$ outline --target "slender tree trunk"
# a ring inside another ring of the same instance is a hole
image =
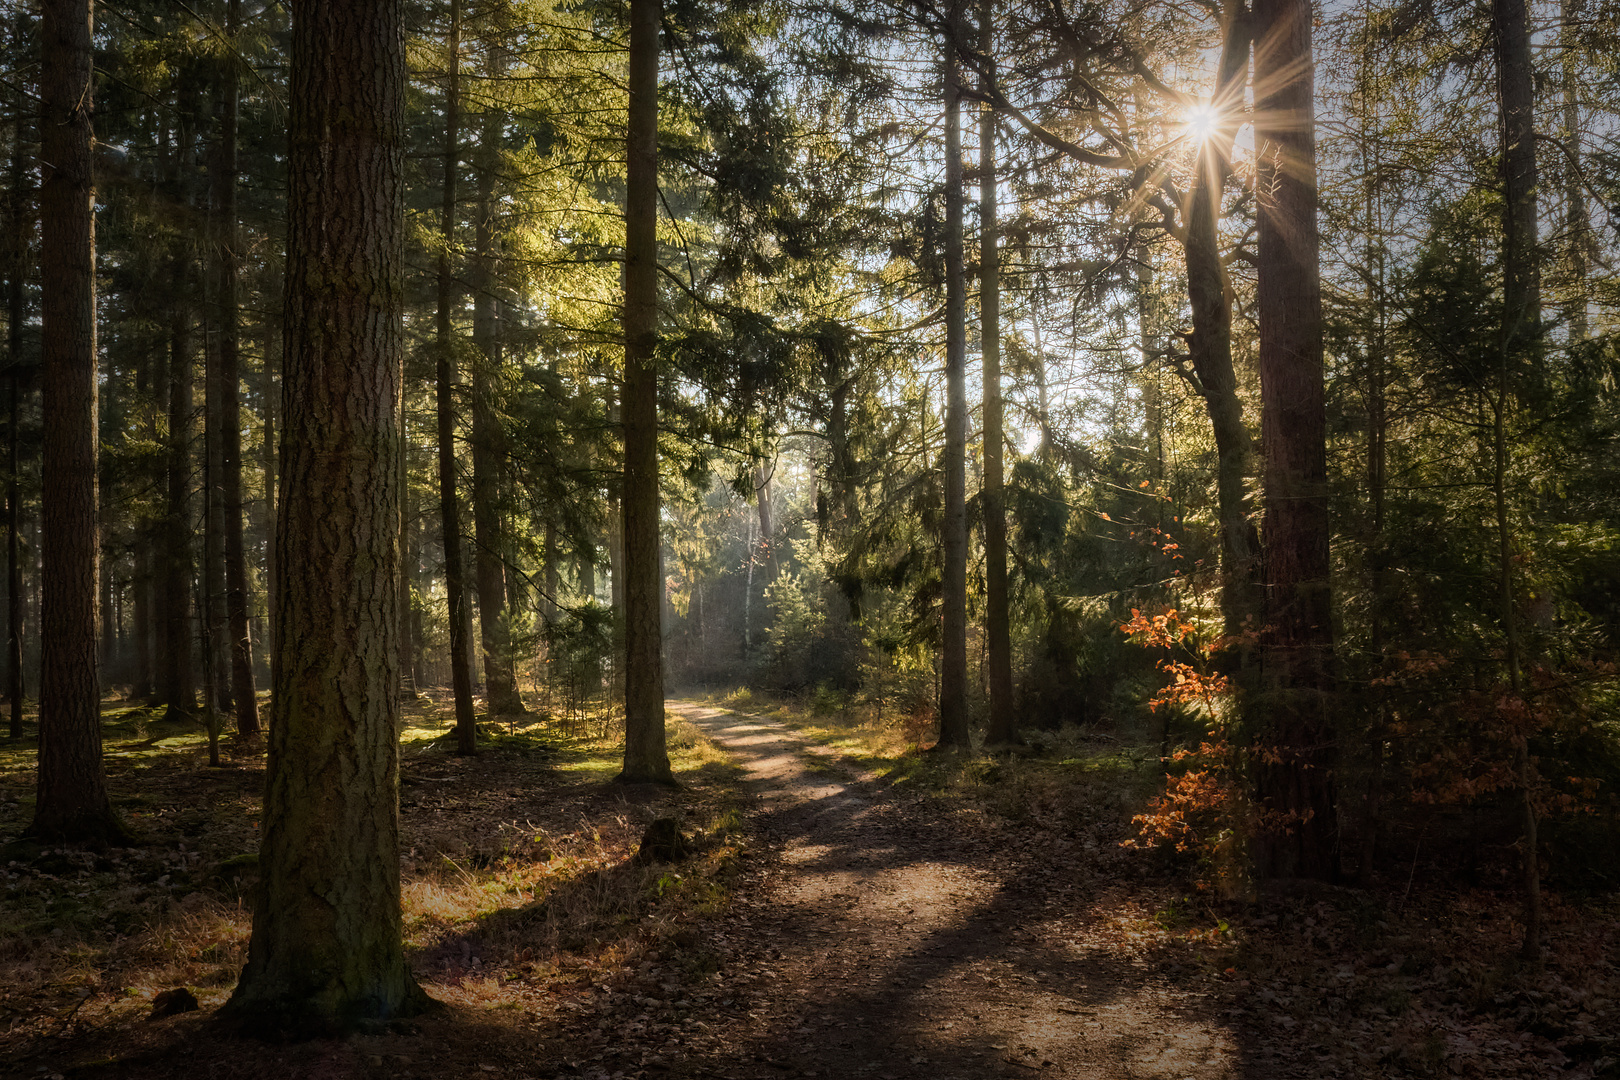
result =
[[[486,113],[479,152],[474,255],[474,341],[478,354],[472,377],[473,510],[476,548],[475,568],[488,711],[492,714],[518,714],[526,711],[518,692],[510,639],[505,561],[507,548],[501,525],[501,469],[505,456],[505,437],[491,397],[502,361],[494,264],[494,192],[500,130],[499,116],[493,111]]]
[[[115,594],[114,576],[116,568],[110,555],[112,548],[110,530],[106,527],[107,509],[104,505],[98,512],[103,525],[102,552],[100,562],[100,599],[99,604],[101,627],[100,656],[101,669],[107,681],[116,681],[116,675],[111,674],[117,666],[117,610],[114,598]]]
[[[541,615],[548,625],[557,618],[559,609],[558,594],[560,586],[558,573],[557,530],[554,522],[546,521],[544,528],[543,550],[542,555],[543,564],[542,571],[545,593],[541,602]]]
[[[22,356],[23,324],[26,318],[25,280],[28,266],[28,226],[25,197],[26,172],[25,153],[26,111],[15,98],[12,105],[17,111],[14,123],[6,208],[7,276],[6,302],[8,323],[6,521],[7,566],[7,694],[9,701],[9,737],[21,739],[24,686],[22,645],[24,624],[22,565],[19,547],[20,503],[19,405],[22,387]],[[14,44],[21,45],[23,14],[19,12],[12,32]]]
[[[1511,696],[1522,701],[1523,648],[1518,627],[1513,538],[1507,491],[1510,469],[1509,418],[1520,370],[1538,368],[1541,340],[1541,285],[1538,249],[1538,178],[1534,126],[1534,78],[1529,14],[1527,0],[1493,0],[1492,24],[1497,70],[1502,146],[1504,303],[1497,385],[1493,397],[1493,499],[1498,545],[1500,602]],[[1525,734],[1514,738],[1524,829],[1522,859],[1525,900],[1522,956],[1539,961],[1541,915],[1537,809],[1535,803],[1536,775]]]
[[[151,647],[153,632],[151,613],[151,521],[142,518],[138,542],[134,554],[132,589],[132,633],[135,651],[135,672],[131,699],[144,701],[150,697],[152,690],[152,652]]]
[[[1259,318],[1265,506],[1263,527],[1266,610],[1261,642],[1262,689],[1251,701],[1260,745],[1255,764],[1256,791],[1263,818],[1255,846],[1256,871],[1265,877],[1333,878],[1338,870],[1338,838],[1335,818],[1333,728],[1330,713],[1332,640],[1321,305],[1316,204],[1316,175],[1310,5],[1308,0],[1261,0],[1254,9],[1261,31],[1256,37],[1255,84],[1268,92],[1256,101],[1256,139],[1260,160],[1257,309]]]
[[[960,138],[961,72],[957,54],[963,29],[962,0],[950,0],[950,28],[945,46],[945,235],[946,335],[945,368],[946,389],[945,438],[942,463],[944,498],[942,525],[942,638],[939,689],[940,730],[938,747],[963,750],[971,745],[967,714],[966,601],[967,533],[965,499],[965,467],[967,416],[965,380],[966,353],[963,236],[963,180]]]
[[[623,317],[625,353],[622,405],[624,472],[621,490],[625,573],[625,753],[620,782],[674,784],[666,747],[661,609],[657,375],[654,358],[657,336],[658,67],[661,0],[630,0],[629,100],[627,146],[626,235]]]
[[[29,834],[43,839],[95,843],[117,842],[124,837],[106,790],[101,746],[97,592],[99,546],[97,488],[97,395],[91,6],[87,0],[43,0],[42,6],[42,140],[43,182],[40,190],[44,432],[42,539],[42,640],[37,797]]]
[[[1368,569],[1368,651],[1379,677],[1386,673],[1383,662],[1387,646],[1385,616],[1389,600],[1388,541],[1385,530],[1388,465],[1388,409],[1389,373],[1387,282],[1381,190],[1384,164],[1382,152],[1381,103],[1377,95],[1383,66],[1371,55],[1364,57],[1358,74],[1359,112],[1364,126],[1359,136],[1364,186],[1365,241],[1362,262],[1370,278],[1366,298],[1369,309],[1367,383],[1368,429],[1366,475],[1369,511],[1365,558]],[[1358,883],[1364,886],[1373,882],[1382,818],[1381,800],[1385,773],[1385,742],[1388,735],[1388,691],[1382,685],[1372,690],[1371,717],[1368,733],[1373,764],[1363,802],[1363,824],[1357,868]]]
[[[397,583],[401,628],[399,636],[399,691],[402,699],[414,697],[419,685],[415,677],[413,618],[414,594],[418,557],[413,543],[414,505],[410,487],[408,462],[410,449],[409,423],[405,407],[405,376],[402,354],[399,380],[400,398],[396,405],[400,418],[400,445],[397,482],[399,490],[400,510],[398,525],[398,542],[401,553],[401,568]]]
[[[17,474],[20,465],[18,449],[18,406],[20,373],[14,368],[8,375],[8,431],[7,438],[8,474],[6,495],[8,600],[7,691],[9,702],[9,736],[14,739],[21,739],[24,690],[23,637],[24,604],[22,562],[19,548],[20,512],[20,492]],[[13,334],[13,346],[19,335]]]
[[[856,524],[855,479],[849,436],[849,399],[854,379],[846,370],[842,360],[829,357],[827,380],[830,389],[829,397],[830,413],[828,427],[829,454],[828,483],[829,500],[825,513],[818,512],[827,531],[841,538]]]
[[[1243,641],[1243,631],[1255,629],[1263,605],[1257,582],[1259,542],[1249,509],[1248,486],[1254,471],[1252,437],[1245,422],[1232,353],[1232,289],[1221,250],[1218,232],[1221,201],[1229,174],[1233,142],[1243,115],[1243,95],[1252,34],[1237,5],[1228,2],[1223,11],[1223,42],[1213,103],[1218,121],[1199,148],[1198,164],[1190,182],[1183,242],[1192,325],[1189,347],[1191,365],[1211,423],[1217,455],[1217,498],[1221,537],[1223,635],[1236,644]],[[1234,668],[1246,667],[1247,650],[1238,645]]]
[[[215,216],[217,225],[215,298],[219,327],[220,445],[226,604],[232,693],[238,733],[245,738],[255,738],[259,733],[255,688],[243,519],[240,394],[239,304],[238,300],[237,139],[239,93],[237,59],[230,53],[221,62],[220,127],[216,166],[213,171]],[[240,0],[227,0],[226,36],[233,40],[240,22]]]
[[[610,493],[607,502],[607,511],[609,519],[608,554],[608,570],[610,581],[609,604],[622,628],[624,613],[624,555],[622,499],[615,493]]]
[[[984,479],[981,500],[984,514],[985,612],[989,713],[985,742],[993,747],[1017,742],[1014,712],[1007,564],[1007,534],[1003,462],[1004,440],[1001,380],[1000,276],[996,152],[996,119],[994,109],[984,108],[980,117],[981,315]],[[980,49],[987,65],[985,80],[994,79],[995,34],[993,0],[980,0]]]
[[[1538,178],[1534,124],[1534,77],[1527,0],[1493,0],[1493,37],[1496,55],[1502,144],[1504,250],[1504,349],[1524,354],[1539,340],[1541,288],[1538,252],[1537,189]]]
[[[340,5],[299,1],[293,7],[284,412],[279,548],[283,556],[274,602],[273,675],[259,887],[248,962],[225,1014],[250,1030],[307,1037],[417,1013],[429,1003],[407,970],[401,943],[398,806],[398,459],[402,289],[405,56],[401,0],[372,0]]]
[[[218,711],[228,711],[232,706],[229,683],[223,674],[228,670],[227,615],[225,588],[224,508],[221,484],[223,473],[223,400],[225,396],[217,337],[210,334],[204,339],[215,348],[204,348],[204,424],[202,524],[204,564],[203,587],[205,601],[200,607],[203,631],[205,673],[209,682],[205,697],[211,724]]]
[[[1040,430],[1039,453],[1043,456],[1050,452],[1054,442],[1052,429],[1047,371],[1041,330],[1039,308],[1032,306],[1030,322],[1034,350],[1033,363],[1037,394],[1037,424]]]
[[[191,476],[190,431],[192,408],[192,353],[191,315],[184,294],[188,290],[189,276],[184,258],[178,252],[173,256],[172,273],[176,309],[171,313],[169,360],[166,382],[168,394],[168,417],[166,501],[160,557],[163,565],[158,614],[162,636],[159,658],[158,702],[179,713],[189,713],[197,707],[192,662],[192,532],[189,510],[189,487]]]
[[[275,524],[277,520],[278,482],[277,460],[278,446],[276,436],[280,394],[276,378],[274,357],[277,351],[270,346],[276,343],[267,335],[263,377],[264,430],[262,448],[264,476],[264,511],[267,528],[265,540],[265,596],[273,596],[278,568]],[[264,640],[270,640],[270,630],[273,626],[272,618],[267,616]],[[272,607],[267,603],[267,611]]]
[[[776,547],[772,492],[772,480],[775,464],[774,460],[756,462],[753,473],[754,490],[756,501],[756,509],[759,526],[759,548],[767,569],[766,587],[775,582],[779,573],[779,559]]]
[[[1593,244],[1590,221],[1581,169],[1582,153],[1582,135],[1579,95],[1581,60],[1573,26],[1583,11],[1583,0],[1564,0],[1561,13],[1561,58],[1563,138],[1572,160],[1564,161],[1564,226],[1568,247],[1568,299],[1564,305],[1568,339],[1572,342],[1584,341],[1589,334],[1587,286],[1588,264]]]
[[[467,631],[470,616],[462,558],[462,539],[455,453],[455,408],[453,398],[455,367],[451,314],[455,293],[450,257],[454,238],[459,142],[461,0],[451,0],[445,93],[445,135],[441,216],[441,249],[437,266],[436,364],[436,396],[441,527],[448,610],[452,678],[458,753],[476,753],[476,732]]]
[[[207,367],[207,411],[210,430],[205,431],[204,470],[203,474],[204,514],[202,526],[205,557],[205,571],[198,606],[199,619],[204,629],[203,674],[203,703],[210,767],[220,766],[219,739],[221,727],[221,661],[224,654],[225,607],[220,592],[223,585],[223,545],[221,531],[223,518],[217,486],[219,462],[217,420],[217,364],[210,361]]]
[[[577,570],[578,590],[581,603],[595,603],[597,591],[596,564],[597,550],[595,545],[587,541],[578,554]]]

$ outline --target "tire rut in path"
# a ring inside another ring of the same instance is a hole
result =
[[[671,701],[668,708],[694,723],[745,768],[756,805],[753,822],[769,842],[770,855],[739,885],[737,901],[718,926],[733,954],[717,980],[729,987],[732,1005],[724,1043],[676,1064],[678,1074],[746,1079],[763,1076],[870,1077],[880,1080],[1009,1077],[1212,1080],[1237,1074],[1232,1034],[1213,1018],[1213,1002],[1169,968],[1155,965],[1096,931],[1104,913],[1060,888],[1063,841],[1055,836],[1051,852],[1020,842],[1013,827],[910,796],[774,722],[689,702]]]

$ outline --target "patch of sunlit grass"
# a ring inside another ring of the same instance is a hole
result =
[[[724,782],[735,782],[742,777],[744,770],[687,718],[671,713],[668,719],[666,738],[672,769],[678,777],[697,777]]]

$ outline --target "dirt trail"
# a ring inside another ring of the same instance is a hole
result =
[[[971,812],[954,812],[905,794],[774,722],[686,702],[669,703],[745,766],[770,854],[738,889],[738,900],[714,931],[731,953],[717,978],[725,1036],[711,1047],[694,1046],[668,1063],[676,1075],[746,1078],[775,1075],[935,1080],[999,1077],[1210,1079],[1237,1075],[1237,1052],[1199,978],[1132,945],[1119,928],[1117,902],[1104,903],[1076,866],[1087,858],[1085,844],[1046,834],[1034,846],[1014,827]]]

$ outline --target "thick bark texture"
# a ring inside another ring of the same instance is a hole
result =
[[[96,358],[91,19],[89,0],[46,0],[42,5],[42,260],[41,264],[44,407],[42,550],[42,636],[37,803],[29,834],[45,839],[95,843],[115,841],[123,836],[107,795],[101,751],[98,645],[97,363]]]
[[[621,405],[624,461],[622,499],[625,581],[625,680],[626,740],[621,782],[674,784],[666,746],[661,628],[660,515],[656,349],[657,331],[657,197],[658,61],[661,0],[631,0],[627,153],[626,234],[623,320],[625,359]]]
[[[984,474],[981,498],[984,518],[985,619],[989,704],[986,744],[1005,745],[1017,741],[1014,715],[1007,563],[1007,527],[1005,509],[1003,404],[1001,387],[1000,296],[997,175],[995,150],[996,118],[993,110],[985,108],[980,119],[981,322]],[[994,80],[994,0],[983,0],[980,7],[980,52],[986,59],[986,82]]]
[[[965,499],[965,465],[967,418],[966,387],[965,281],[963,247],[963,179],[960,138],[962,88],[960,64],[957,55],[962,24],[961,0],[951,0],[949,33],[945,46],[945,239],[946,333],[945,372],[946,390],[945,437],[942,461],[944,501],[941,529],[942,571],[942,634],[939,701],[940,748],[967,748],[971,744],[966,705],[966,587],[967,533]]]
[[[227,636],[230,657],[231,687],[238,733],[245,738],[255,738],[259,732],[249,615],[242,491],[238,285],[239,231],[237,224],[237,133],[239,96],[237,58],[230,53],[221,60],[219,96],[220,129],[217,153],[212,173],[216,225],[215,264],[215,300],[218,322],[220,473]],[[228,0],[226,34],[235,34],[240,18],[240,0]]]
[[[1250,704],[1256,735],[1256,792],[1264,819],[1255,846],[1256,871],[1266,877],[1334,877],[1338,864],[1334,795],[1333,730],[1330,715],[1332,641],[1322,332],[1309,0],[1261,0],[1254,9],[1262,32],[1256,39],[1255,84],[1267,92],[1256,102],[1259,214],[1257,303],[1259,322],[1265,510],[1263,525],[1266,616],[1261,641],[1262,683]]]
[[[476,752],[476,731],[467,628],[471,621],[462,554],[462,535],[455,452],[455,409],[453,394],[456,375],[450,311],[456,299],[449,251],[454,241],[456,178],[459,159],[459,66],[461,9],[459,0],[452,0],[450,33],[447,45],[447,69],[442,197],[440,226],[442,247],[437,262],[436,365],[436,399],[441,527],[458,753],[466,755]]]
[[[398,484],[400,363],[403,257],[403,110],[406,76],[401,0],[375,0],[339,5],[300,0],[293,9],[282,491],[278,528],[281,568],[276,580],[273,663],[261,875],[248,961],[227,1013],[245,1027],[306,1038],[419,1011],[429,1003],[407,971],[401,944],[398,844]]]

